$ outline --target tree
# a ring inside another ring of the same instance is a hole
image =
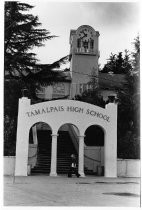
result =
[[[92,89],[87,91],[84,91],[81,95],[77,95],[75,96],[75,100],[77,100],[89,103],[94,105],[99,106],[104,108],[105,106],[105,102],[102,97],[99,96],[99,89],[97,88],[93,89],[95,88]]]
[[[4,83],[5,88],[4,89],[4,155],[15,155],[16,137],[17,123],[18,105],[18,101],[21,96],[21,83],[17,80],[12,79],[9,81],[10,80],[5,80]]]
[[[20,3],[16,1],[11,1],[13,2],[8,1],[10,2],[5,2],[5,47],[4,52],[5,60],[4,64],[5,68],[5,74],[9,74],[12,76],[24,77],[26,75],[30,73],[35,65],[37,60],[34,53],[30,52],[29,51],[33,49],[34,46],[38,47],[43,46],[43,42],[56,36],[51,36],[49,31],[45,30],[47,29],[41,29],[37,28],[42,24],[38,22],[38,17],[31,14],[25,13],[34,7],[30,5],[25,3]]]
[[[110,58],[108,60],[107,64],[105,64],[101,72],[103,73],[107,73],[112,72],[115,74],[127,74],[132,68],[132,66],[130,58],[130,54],[128,54],[128,50],[125,50],[124,59],[121,51],[120,53],[119,51],[118,55],[111,53]]]
[[[139,76],[140,71],[139,73],[140,67],[140,40],[138,35],[134,40],[133,44],[134,46],[134,52],[132,54],[133,60],[132,58],[133,73],[138,75]]]
[[[60,65],[66,63],[68,60],[68,55],[51,64],[43,65],[37,63],[36,55],[31,52],[34,46],[38,47],[43,46],[43,42],[52,38],[56,36],[50,36],[50,32],[45,29],[38,29],[36,28],[42,24],[38,22],[38,17],[27,13],[27,12],[34,7],[27,4],[14,1],[13,2],[7,1],[5,4],[5,43],[4,41],[5,46],[4,53],[5,57],[4,66],[5,73],[4,90],[4,155],[15,155],[16,129],[17,125],[18,103],[19,98],[22,96],[23,89],[28,89],[28,96],[33,100],[37,99],[35,92],[36,84],[40,85],[42,83],[51,84],[55,79],[59,78],[58,72],[52,71],[52,69],[60,67]],[[45,82],[40,76],[42,73],[39,74],[40,71],[48,73],[48,77]]]
[[[12,78],[12,82],[14,82],[13,78],[18,79],[21,84],[22,84],[21,89],[28,89],[31,97],[35,97],[34,91],[35,87],[35,83],[40,82],[38,83],[44,82],[40,80],[39,72],[44,71],[48,72],[49,76],[48,81],[46,79],[46,83],[50,83],[59,76],[57,72],[51,70],[54,68],[60,67],[61,64],[67,62],[69,56],[66,56],[51,64],[43,65],[37,63],[36,55],[30,51],[35,47],[40,47],[44,45],[43,42],[57,36],[50,35],[50,32],[45,29],[37,29],[42,24],[38,22],[38,17],[28,13],[27,12],[34,7],[32,5],[16,2],[5,2],[5,60],[4,64],[5,74],[5,78]]]
[[[126,75],[127,84],[127,88],[123,90],[119,91],[118,95],[119,99],[118,114],[118,155],[119,157],[128,158],[140,158],[140,106],[140,97],[139,80],[140,54],[140,45],[139,38],[138,36],[135,40],[134,45],[134,51],[132,54],[132,69],[130,69]]]
[[[124,59],[121,52],[117,55],[111,54],[109,61],[105,66],[102,72],[107,73],[111,71],[116,74],[116,73],[120,73],[125,74],[126,85],[121,88],[114,89],[118,94],[119,103],[118,106],[118,158],[128,158],[133,159],[140,158],[140,101],[140,95],[139,82],[140,50],[140,44],[138,36],[134,43],[134,52],[130,55],[126,49]],[[80,96],[77,96],[76,99],[90,103],[96,105],[104,107],[105,104],[102,98],[99,97],[99,90],[100,89],[96,88],[85,92]],[[93,83],[96,84],[96,75],[92,80]]]

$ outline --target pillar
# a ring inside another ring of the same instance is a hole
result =
[[[16,151],[15,168],[15,176],[25,176],[29,175],[27,174],[28,156],[29,136],[29,127],[28,122],[25,122],[28,120],[26,116],[24,115],[27,110],[30,106],[30,99],[24,97],[20,99],[19,100],[19,105],[18,118],[17,129],[16,146]]]
[[[57,176],[57,136],[59,135],[55,134],[52,134],[52,139],[51,154],[51,165],[50,176]]]
[[[107,177],[117,177],[117,140],[116,142],[117,137],[115,132],[115,128],[113,132],[113,130],[109,130],[107,134],[106,135],[105,139],[106,143],[105,141],[104,159],[104,163],[105,171],[104,176]]]
[[[78,173],[82,176],[80,177],[85,177],[84,170],[84,136],[79,136],[79,168]]]
[[[107,113],[110,117],[110,121],[108,126],[106,130],[105,139],[104,163],[105,171],[105,177],[117,177],[117,103],[112,103],[112,102],[106,105]]]

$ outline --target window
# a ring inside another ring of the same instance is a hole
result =
[[[92,84],[87,84],[87,90],[91,90],[92,88]]]
[[[94,46],[94,40],[91,40],[90,43],[90,49],[93,50]]]
[[[80,48],[81,47],[81,43],[80,39],[77,39],[77,48]]]
[[[87,84],[83,84],[83,92],[87,90]]]
[[[85,41],[83,43],[84,48],[87,49],[88,49],[88,43],[89,42]]]
[[[83,84],[80,84],[80,88],[79,92],[82,93],[83,93]]]

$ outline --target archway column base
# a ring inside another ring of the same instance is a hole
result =
[[[50,175],[48,176],[55,177],[57,176],[57,173],[50,173]]]
[[[116,175],[104,175],[105,178],[118,178],[118,176]]]
[[[80,177],[86,177],[84,173],[79,173],[80,175]]]

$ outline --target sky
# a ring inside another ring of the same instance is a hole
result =
[[[31,13],[38,16],[43,28],[47,29],[52,35],[56,35],[57,37],[52,39],[45,42],[45,46],[33,50],[37,55],[39,62],[44,64],[51,63],[69,54],[70,47],[69,42],[70,29],[76,29],[82,25],[89,25],[93,27],[97,32],[98,30],[100,34],[99,41],[99,46],[100,54],[99,63],[103,66],[107,61],[111,53],[124,52],[125,49],[132,51],[133,47],[132,43],[139,32],[139,23],[140,19],[139,14],[139,3],[133,2],[55,2],[51,2],[44,0],[28,1],[28,3],[35,6],[30,12]]]
[[[100,33],[99,42],[99,47],[100,55],[99,62],[102,68],[105,63],[106,63],[111,53],[117,54],[119,52],[124,52],[125,49],[132,51],[133,47],[132,43],[138,34],[140,26],[140,20],[139,13],[140,3],[132,2],[93,2],[95,1],[90,2],[66,1],[66,2],[42,0],[20,0],[20,2],[27,3],[35,7],[28,12],[34,15],[37,15],[41,24],[42,22],[42,28],[47,29],[50,33],[50,35],[55,35],[59,37],[57,37],[46,41],[44,47],[34,48],[33,52],[37,54],[37,58],[39,59],[38,63],[45,64],[49,64],[56,61],[65,56],[69,54],[70,50],[69,38],[71,29],[76,29],[82,25],[89,25],[93,28]]]

